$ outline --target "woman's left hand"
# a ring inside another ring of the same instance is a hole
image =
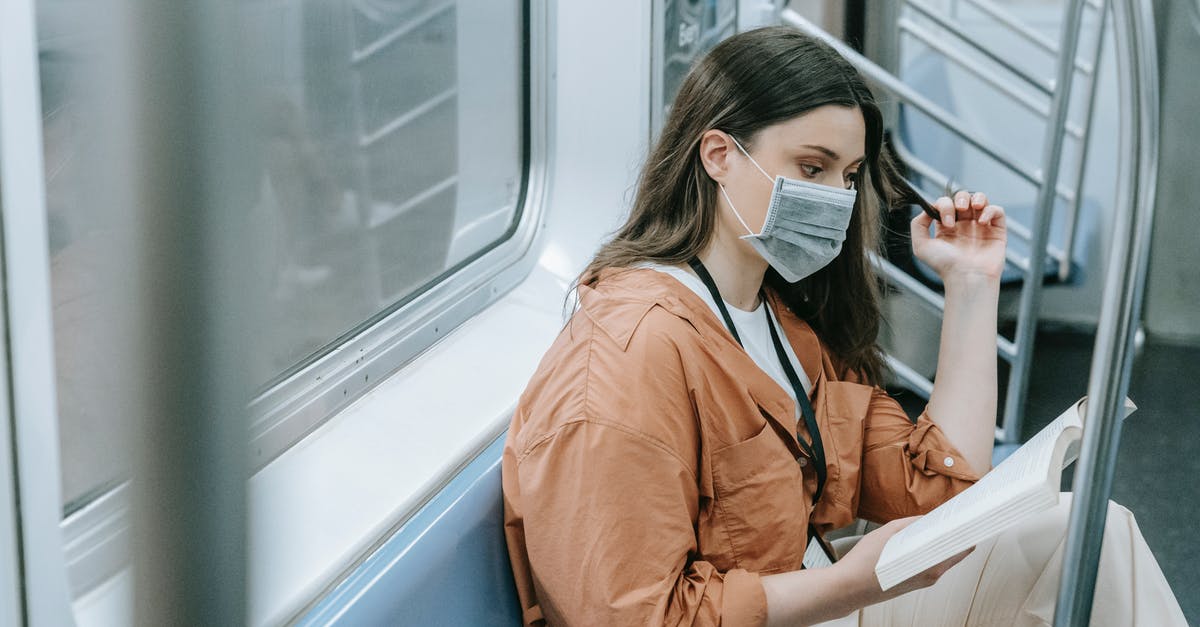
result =
[[[949,197],[941,197],[932,204],[942,218],[934,227],[934,233],[930,235],[930,226],[935,221],[923,211],[911,221],[912,246],[915,256],[936,271],[944,282],[957,276],[978,276],[999,279],[1005,264],[1006,230],[1005,213],[1002,207],[988,204],[986,194],[961,191],[955,194],[953,202]]]

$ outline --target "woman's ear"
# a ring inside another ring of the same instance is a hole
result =
[[[719,183],[724,183],[729,171],[729,159],[732,153],[736,148],[731,137],[725,132],[715,129],[710,129],[702,135],[699,147],[700,158],[704,168],[710,178]]]

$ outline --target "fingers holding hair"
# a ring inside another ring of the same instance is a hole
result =
[[[948,228],[954,226],[957,219],[955,203],[949,197],[943,196],[934,201],[933,206],[938,213],[941,219],[941,225]]]

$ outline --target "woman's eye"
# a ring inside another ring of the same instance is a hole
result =
[[[808,177],[815,177],[821,173],[822,169],[819,167],[806,164],[801,164],[800,167],[803,173]]]

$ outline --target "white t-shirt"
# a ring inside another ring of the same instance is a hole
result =
[[[754,311],[746,312],[725,302],[728,311],[746,352],[759,367],[780,385],[795,402],[795,395],[777,355],[763,309],[766,305],[762,299]],[[653,263],[645,263],[638,266],[655,270],[672,276],[703,299],[723,326],[724,320],[717,305],[704,283],[698,277],[679,267]],[[806,393],[811,395],[811,384],[774,313],[770,312],[771,317],[789,359]],[[799,408],[797,404],[797,417],[799,417]]]

